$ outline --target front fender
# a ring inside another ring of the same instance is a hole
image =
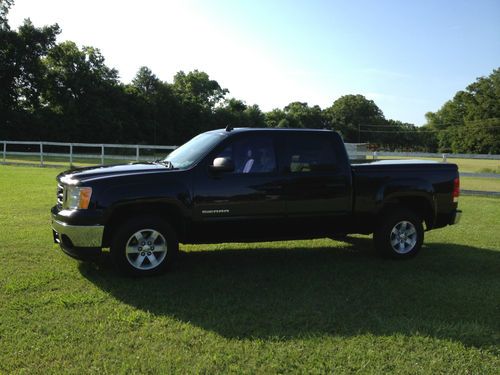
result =
[[[189,216],[191,205],[191,194],[189,189],[183,182],[171,180],[165,183],[157,182],[136,182],[110,186],[103,192],[101,197],[103,205],[106,206],[106,216],[110,216],[115,209],[132,204],[136,205],[139,204],[167,204],[176,207],[181,214],[185,217]]]

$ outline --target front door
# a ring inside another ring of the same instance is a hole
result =
[[[272,223],[277,223],[285,216],[285,204],[283,198],[283,181],[279,174],[273,136],[269,131],[255,134],[232,137],[217,150],[210,154],[205,163],[198,168],[198,174],[194,184],[194,208],[193,215],[196,232],[195,236],[201,241],[217,241],[217,239],[239,241],[270,238],[275,234]],[[209,167],[217,156],[231,159],[236,167],[233,172],[212,172]]]

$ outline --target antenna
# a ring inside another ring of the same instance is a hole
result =
[[[233,130],[234,128],[233,129],[232,125],[228,124],[225,129],[228,133],[229,132]]]

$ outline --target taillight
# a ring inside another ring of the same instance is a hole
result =
[[[453,196],[453,202],[458,202],[458,198],[460,194],[460,181],[458,177],[454,179],[454,184],[452,196]]]

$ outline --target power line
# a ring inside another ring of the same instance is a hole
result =
[[[421,130],[416,129],[410,130],[402,130],[395,128],[397,129],[389,130],[365,130],[359,129],[358,132],[363,133],[433,133],[445,131],[448,129]],[[500,128],[500,125],[485,125],[480,129],[495,129]],[[458,129],[464,129],[468,127],[466,127],[462,127]]]
[[[494,118],[490,118],[475,120],[467,120],[463,122],[465,123],[459,123],[445,124],[443,123],[439,124],[439,127],[444,127],[444,128],[456,126],[465,126],[474,124],[474,125],[483,123],[491,121],[498,120],[500,121],[500,117],[492,117]],[[390,127],[392,128],[400,126],[415,127],[419,128],[416,125],[412,124],[404,124],[404,123],[400,125],[396,124],[382,124],[378,125],[370,124],[361,124],[358,126],[363,127]],[[489,125],[487,124],[483,126],[498,126],[493,124]]]
[[[445,131],[449,128],[443,129],[431,129],[427,130],[411,129],[402,129],[394,128],[391,130],[364,130],[360,128],[359,127],[358,132],[363,133],[435,133]],[[500,125],[484,125],[479,129],[496,129],[500,128]],[[361,125],[364,126],[369,126],[376,127],[380,125]],[[458,129],[462,129],[466,128],[466,126],[458,128]]]
[[[387,131],[381,130],[359,130],[359,132],[364,133],[420,133],[418,134],[425,133],[432,133],[439,132],[439,130],[427,130],[423,131],[415,130],[400,130],[394,129],[396,130],[385,130]]]

